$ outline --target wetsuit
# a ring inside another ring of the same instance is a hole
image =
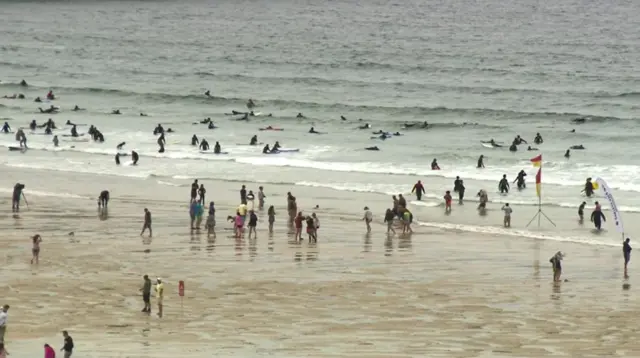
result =
[[[12,211],[15,212],[19,212],[19,206],[22,195],[23,189],[26,188],[24,184],[17,183],[14,187],[13,191],[12,202]]]
[[[99,207],[101,206],[104,208],[106,208],[108,204],[109,198],[109,191],[107,190],[103,190],[100,194],[98,204],[99,202]]]
[[[422,183],[420,182],[419,182],[415,184],[412,190],[413,193],[415,191],[417,199],[418,200],[420,201],[422,197],[422,195],[426,192],[424,187]]]
[[[501,179],[499,183],[499,187],[500,193],[508,193],[509,191],[509,184],[506,178],[503,177],[503,179]]]
[[[601,210],[594,210],[591,215],[591,220],[594,224],[597,230],[601,230],[601,226],[603,221],[607,221],[604,215]]]

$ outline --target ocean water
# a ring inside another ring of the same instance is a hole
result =
[[[155,177],[161,184],[174,185],[181,179],[193,178],[286,183],[304,186],[387,193],[408,192],[417,179],[424,181],[428,191],[426,205],[437,205],[457,175],[464,179],[470,201],[478,189],[488,189],[491,201],[536,206],[531,158],[543,154],[543,204],[576,207],[584,198],[580,192],[586,176],[607,179],[622,211],[640,211],[640,161],[636,150],[640,93],[638,69],[640,34],[640,4],[629,1],[519,1],[507,3],[492,0],[447,2],[433,1],[260,1],[112,2],[78,1],[44,3],[5,2],[0,19],[0,96],[24,92],[27,100],[0,99],[0,118],[15,128],[52,117],[57,122],[59,135],[70,133],[65,121],[96,125],[105,135],[106,143],[62,141],[60,148],[54,149],[49,136],[28,133],[31,150],[25,153],[4,151],[0,156],[0,165],[133,177]],[[484,148],[479,141],[492,138],[508,144],[517,134],[531,142],[538,131],[546,141],[531,152],[523,145],[514,154],[505,148]],[[502,173],[512,180],[521,168],[528,172],[529,189],[503,196],[495,194]],[[123,141],[142,155],[139,166],[114,165],[115,145]],[[280,142],[284,147],[301,149],[298,153],[263,155],[260,147],[246,146],[253,134],[263,143]],[[34,97],[42,96],[53,89],[61,112],[52,116],[38,113]],[[189,144],[193,134],[214,144],[218,140],[228,155],[203,154]],[[176,131],[167,135],[166,153],[158,153],[153,128],[159,123]],[[246,122],[224,113],[246,111],[245,102],[252,97],[260,114]],[[371,138],[373,130],[400,131],[403,135],[383,141]],[[429,129],[403,129],[404,122],[429,122]],[[564,150],[579,143],[587,148],[564,159]],[[13,135],[0,135],[0,147],[16,146]],[[197,122],[209,116],[219,128],[211,131]],[[485,155],[485,169],[474,168],[479,154]],[[268,125],[283,128],[282,132],[258,131]],[[429,170],[432,159],[437,158],[441,171]],[[587,118],[583,125],[571,122],[577,116]],[[16,85],[23,78],[31,85],[27,89]],[[308,134],[311,125],[325,134]],[[369,130],[356,129],[365,122],[373,127]],[[123,115],[109,115],[113,109],[121,109]],[[70,112],[75,104],[87,111]],[[379,152],[363,150],[377,144]],[[604,197],[600,193],[588,203]],[[212,97],[202,95],[210,89]]]

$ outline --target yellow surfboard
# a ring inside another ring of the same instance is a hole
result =
[[[598,190],[599,188],[599,184],[596,182],[592,182],[592,185],[594,190]]]

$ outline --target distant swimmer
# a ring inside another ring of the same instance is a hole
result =
[[[570,130],[572,131],[568,131],[571,133],[575,133],[577,131],[574,129]]]
[[[365,150],[374,151],[379,151],[380,149],[376,146],[372,146],[374,147],[366,147]]]
[[[116,165],[120,165],[120,153],[117,153],[115,156],[115,161]]]
[[[592,213],[591,216],[591,222],[593,222],[595,227],[597,230],[601,230],[602,224],[604,222],[606,222],[606,218],[602,212],[602,211],[599,206],[598,202],[596,202],[596,207]]]
[[[272,151],[277,151],[281,148],[281,144],[280,146],[279,141],[276,141],[274,145],[272,147]]]
[[[254,135],[250,140],[250,145],[252,145],[253,146],[258,144],[258,139],[257,135]]]
[[[401,136],[403,135],[399,132],[395,132],[394,134],[393,132],[393,136]]]
[[[440,170],[440,168],[437,162],[437,160],[438,159],[434,158],[431,164],[431,169],[434,170]]]
[[[50,108],[43,110],[42,108],[38,107],[38,108],[40,111],[40,113],[49,113],[47,114],[56,113],[58,110],[58,108],[52,105],[51,104]]]
[[[342,115],[340,117],[342,121],[347,121],[347,118]]]
[[[171,128],[169,128],[165,131],[168,133],[172,133],[175,131]]]
[[[314,129],[314,127],[311,127],[309,131],[309,133],[314,134],[322,134],[322,132],[319,132]]]
[[[527,175],[525,171],[523,170],[521,170],[517,175],[517,176],[513,183],[516,183],[517,181],[517,186],[519,190],[526,188],[525,178]]]
[[[38,125],[39,128],[45,128],[45,127],[53,129],[57,129],[57,128],[54,121],[50,118],[46,121],[46,122],[41,125]]]
[[[158,124],[154,130],[153,133],[154,135],[163,134],[165,132],[164,129],[161,124]]]
[[[197,146],[199,143],[199,141],[196,135],[194,134],[191,139],[191,145],[193,146]]]
[[[35,119],[34,119],[30,122],[29,127],[31,131],[35,131],[37,127],[37,124]]]
[[[11,132],[11,128],[8,123],[8,122],[5,121],[4,125],[3,125],[1,130],[0,131],[4,133],[9,133]]]
[[[76,125],[74,125],[71,129],[71,136],[73,137],[77,137],[79,136],[77,130]]]
[[[578,150],[582,150],[587,149],[582,145],[574,145],[569,148],[571,149]]]
[[[524,144],[528,144],[527,141],[521,138],[520,135],[517,135],[514,139],[513,144],[520,145],[524,143]]]
[[[131,153],[133,163],[131,164],[136,165],[137,165],[139,158],[139,156],[137,152],[133,151]]]
[[[403,129],[404,127],[405,129],[414,127],[417,123],[406,123],[406,121],[403,125]]]
[[[501,147],[503,146],[499,144],[493,139],[488,140],[490,141],[481,141],[481,143],[488,144],[489,144],[493,147]]]
[[[112,110],[111,114],[116,115],[120,115],[121,113],[122,112],[118,109],[114,110]]]
[[[570,149],[567,149],[564,155],[565,158],[570,158]]]
[[[163,153],[165,152],[165,148],[164,147],[166,143],[166,139],[165,138],[164,133],[160,135],[157,140],[157,144],[159,145],[159,149],[158,151],[159,153]]]
[[[54,95],[52,90],[51,90],[47,93],[46,98],[49,100],[55,100],[55,95]]]
[[[85,109],[81,108],[77,105],[75,105],[75,107],[71,110],[74,111],[81,111]]]
[[[207,124],[211,122],[211,121],[210,117],[204,119],[198,122],[201,124]]]
[[[580,123],[578,124],[584,123],[586,122],[586,118],[584,117],[580,117],[572,119],[572,122],[575,123]]]
[[[221,147],[219,143],[220,142],[216,142],[214,146],[214,153],[216,154],[220,154],[221,152]]]
[[[246,105],[248,109],[252,109],[253,108],[256,106],[252,99],[249,99]]]
[[[205,91],[204,95],[208,97],[211,97],[210,91],[208,90],[206,91]]]
[[[42,101],[40,97],[36,97],[34,100],[34,102],[39,103],[43,102]]]
[[[427,121],[424,121],[420,126],[420,128],[424,129],[428,128],[429,125]]]
[[[363,125],[358,127],[358,129],[370,129],[371,127],[369,123],[367,123]],[[376,134],[378,133],[373,133]]]
[[[517,146],[514,142],[509,148],[509,151],[514,152],[515,152],[519,149],[517,149]]]
[[[272,152],[272,151],[269,146],[269,144],[266,144],[264,148],[263,149],[262,153],[264,154],[268,154]]]
[[[140,115],[142,117],[147,117],[148,115],[144,113],[141,112]]]
[[[215,129],[217,128],[213,122],[209,122],[208,125],[208,129]]]
[[[231,114],[234,115],[246,115],[247,113],[248,112],[243,112],[232,110]]]
[[[210,148],[209,143],[205,140],[207,139],[203,139],[201,140],[199,148],[203,151],[208,151]]]
[[[509,191],[510,186],[506,176],[506,174],[504,174],[502,178],[499,182],[499,183],[498,187],[501,194],[507,194]]]
[[[118,149],[116,150],[121,150],[126,144],[126,142],[122,142],[118,144],[116,148]]]
[[[98,130],[96,129],[92,137],[94,141],[99,142],[101,143],[105,141],[103,134]]]
[[[477,164],[477,168],[485,168],[483,161],[484,159],[484,155],[480,155],[480,157],[478,159]]]
[[[543,143],[543,139],[541,135],[539,134],[541,133],[537,133],[535,138],[534,139],[534,143],[539,145]]]
[[[594,189],[593,184],[591,180],[592,180],[591,178],[587,178],[585,183],[582,192],[584,192],[587,197],[591,197],[594,193]]]
[[[529,151],[536,151],[540,149],[534,147],[528,146],[527,149]]]
[[[386,132],[382,130],[380,130],[372,132],[372,134],[380,135],[381,134],[389,134],[389,132]]]
[[[19,84],[21,86],[26,87],[28,86],[27,82],[23,79]]]
[[[59,140],[57,135],[55,135],[53,139],[53,141],[54,147],[58,147],[59,145]]]
[[[302,113],[298,113],[296,117],[297,118],[306,118]]]

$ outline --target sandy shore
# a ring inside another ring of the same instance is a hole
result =
[[[7,189],[0,202],[1,287],[4,301],[12,306],[6,341],[13,356],[36,356],[45,342],[61,347],[60,331],[67,328],[76,341],[77,357],[208,357],[212,356],[345,357],[599,357],[640,355],[640,344],[634,339],[640,326],[632,313],[640,309],[640,304],[633,292],[636,282],[632,257],[629,280],[623,279],[619,236],[612,227],[595,238],[602,244],[594,245],[590,227],[578,227],[573,210],[555,209],[547,213],[558,226],[545,225],[539,230],[524,230],[534,211],[516,207],[512,230],[501,229],[499,207],[491,208],[487,216],[479,217],[472,206],[456,207],[451,215],[445,216],[442,209],[412,206],[417,220],[427,224],[415,227],[413,236],[387,238],[381,219],[383,209],[390,205],[388,196],[265,184],[267,203],[275,205],[278,212],[275,234],[269,237],[264,221],[259,224],[258,240],[235,240],[223,220],[237,203],[240,183],[204,182],[210,199],[217,202],[218,237],[214,240],[188,230],[188,181],[162,185],[150,180],[10,169],[0,179],[0,186]],[[304,212],[318,204],[321,226],[318,245],[292,243],[285,222],[285,193],[292,190]],[[166,281],[165,318],[141,314],[142,303],[138,291],[144,274],[161,277]],[[17,217],[11,215],[9,190],[17,180],[25,183],[29,206]],[[568,282],[552,285],[548,258],[559,249],[568,254],[563,267]],[[110,189],[112,197],[108,218],[99,218],[94,199],[102,189]],[[30,234],[43,235],[41,262],[37,267],[30,265]],[[154,234],[152,241],[139,236],[144,206],[153,212]],[[364,235],[361,207],[368,205],[377,213],[372,236]],[[177,294],[178,280],[186,281],[186,296],[182,304]],[[625,217],[628,226],[635,227],[633,216]],[[247,183],[249,189],[257,189],[258,184]]]

